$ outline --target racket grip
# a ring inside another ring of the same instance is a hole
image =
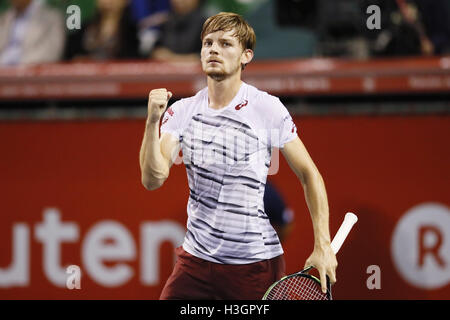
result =
[[[334,253],[337,254],[348,234],[353,226],[357,221],[358,220],[357,216],[353,213],[349,212],[347,212],[345,216],[344,220],[334,238],[331,244],[331,247]]]

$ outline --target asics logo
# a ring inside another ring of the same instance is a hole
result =
[[[248,100],[243,100],[245,101],[235,106],[235,109],[238,110],[239,110],[244,107],[248,104]]]

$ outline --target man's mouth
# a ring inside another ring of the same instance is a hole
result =
[[[209,62],[207,63],[223,63],[219,60],[215,59],[211,59],[207,61]]]

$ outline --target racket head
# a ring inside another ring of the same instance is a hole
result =
[[[280,280],[276,282],[268,289],[263,297],[263,300],[332,300],[331,286],[327,276],[327,289],[326,293],[323,293],[321,287],[321,283],[319,279],[313,275],[306,273],[311,268],[308,268],[297,273],[283,277]]]

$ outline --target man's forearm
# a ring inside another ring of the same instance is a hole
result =
[[[146,128],[140,152],[140,163],[142,179],[142,182],[146,188],[151,189],[158,187],[168,178],[169,168],[167,162],[161,152],[159,133],[159,123],[151,123],[147,121]]]
[[[324,182],[319,172],[317,171],[305,176],[303,183],[303,185],[306,201],[310,212],[313,225],[315,245],[315,247],[319,246],[330,245],[329,221],[329,212],[328,201]]]
[[[314,234],[314,249],[312,253],[305,262],[304,268],[310,266],[314,266],[319,272],[322,285],[322,291],[326,292],[326,275],[328,275],[332,283],[336,282],[335,270],[337,266],[337,261],[330,244],[329,219],[329,212],[328,201],[324,182],[318,170],[300,139],[298,138],[284,145],[283,152],[289,164],[299,179],[304,190],[305,197],[312,219]]]

